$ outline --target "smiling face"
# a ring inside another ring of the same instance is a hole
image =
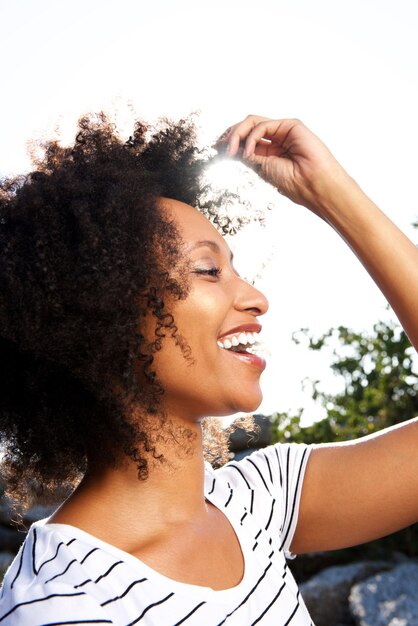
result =
[[[261,328],[258,317],[267,311],[268,303],[264,295],[241,278],[232,265],[232,255],[226,242],[210,222],[200,212],[188,205],[174,200],[165,199],[161,201],[164,210],[175,223],[184,241],[186,256],[189,262],[189,275],[190,290],[186,298],[171,306],[178,332],[191,348],[193,361],[186,360],[172,338],[166,339],[161,350],[155,354],[155,369],[165,392],[164,403],[169,415],[180,416],[188,420],[195,420],[208,415],[228,415],[239,411],[252,412],[258,407],[262,398],[259,380],[265,365],[263,360],[249,352]]]

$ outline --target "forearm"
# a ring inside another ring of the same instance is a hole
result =
[[[418,249],[373,203],[338,163],[323,143],[298,120],[275,120],[249,115],[245,120],[230,128],[221,142],[227,143],[229,157],[238,156],[291,200],[306,207],[328,222],[350,246],[377,284],[395,311],[414,346],[418,349]],[[356,442],[317,447],[311,453],[303,485],[298,525],[292,547],[293,551],[333,549],[372,539],[418,521],[418,419]]]
[[[364,193],[356,183],[341,169],[333,177],[331,186],[317,194],[317,210],[326,221],[336,230],[352,249],[381,290],[398,316],[412,344],[418,349],[418,249]]]
[[[227,154],[232,157],[239,156],[261,176],[293,201],[306,207],[327,221],[343,238],[353,250],[382,291],[395,311],[414,346],[418,349],[418,251],[412,242],[382,213],[338,163],[324,144],[298,120],[273,120],[257,116],[248,116],[246,119],[230,128],[219,142],[228,144]]]

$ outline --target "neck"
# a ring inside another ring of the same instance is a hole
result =
[[[72,495],[58,510],[51,519],[51,523],[65,523],[73,525],[129,552],[136,543],[164,530],[173,524],[185,522],[194,518],[205,511],[206,507],[204,495],[204,465],[201,427],[199,423],[187,424],[193,435],[185,453],[179,445],[168,438],[158,451],[164,455],[164,461],[148,457],[149,477],[145,480],[139,479],[135,462],[129,459],[120,466],[98,471],[90,467],[81,483]]]

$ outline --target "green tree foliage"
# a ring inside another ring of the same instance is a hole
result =
[[[295,342],[300,343],[303,337],[307,339],[309,349],[318,351],[328,347],[333,347],[331,369],[343,380],[343,391],[334,395],[318,390],[318,381],[313,382],[313,398],[324,406],[327,414],[326,418],[304,428],[300,426],[302,410],[293,414],[275,413],[272,418],[276,440],[288,439],[313,443],[328,441],[340,441],[361,437],[418,415],[418,375],[414,361],[414,351],[401,327],[393,322],[381,322],[374,324],[372,332],[356,332],[343,326],[330,330],[317,339],[305,329],[294,335]]]

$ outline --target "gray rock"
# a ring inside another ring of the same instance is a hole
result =
[[[53,505],[36,505],[24,512],[17,511],[13,508],[12,503],[5,497],[0,498],[0,553],[4,551],[12,553],[16,553],[25,538],[27,530],[33,522],[51,515],[57,507],[57,504]]]
[[[351,564],[357,561],[346,551],[326,551],[324,552],[317,552],[301,554],[295,559],[289,561],[288,564],[296,581],[300,585],[327,568]],[[369,560],[368,556],[364,556],[364,560]]]
[[[3,578],[6,572],[13,560],[15,555],[9,552],[0,552],[0,585],[2,584]]]
[[[41,505],[39,504],[32,507],[23,514],[23,520],[26,526],[29,526],[36,521],[51,516],[53,512],[57,509],[58,504],[48,505]]]
[[[380,561],[362,561],[354,564],[330,567],[322,571],[307,582],[300,585],[300,591],[314,622],[318,626],[334,626],[339,623],[350,623],[351,619],[348,604],[348,597],[353,584],[368,577],[377,572],[390,568],[391,566],[388,562]]]
[[[376,575],[354,586],[351,591],[349,599],[350,608],[358,626],[418,626],[418,564],[410,562],[396,566],[391,571]]]
[[[46,504],[38,502],[26,511],[22,511],[21,509],[14,509],[13,504],[7,497],[4,496],[0,498],[0,524],[6,526],[11,526],[14,528],[18,528],[23,525],[23,527],[28,527],[34,522],[49,516],[55,511],[58,505],[64,498],[58,499],[50,504]]]
[[[231,433],[229,440],[230,450],[235,453],[250,449],[257,449],[265,447],[271,444],[272,440],[272,425],[268,417],[261,415],[254,415],[254,421],[257,426],[257,432],[249,432],[241,428],[238,428]]]
[[[249,449],[242,450],[238,452],[235,452],[233,458],[234,460],[239,461],[248,456],[254,452],[258,450],[258,448],[247,448]]]
[[[0,499],[0,524],[7,525],[9,524],[11,519],[16,516],[14,511],[8,498],[3,495]]]
[[[10,552],[16,553],[25,538],[26,533],[15,529],[3,526],[0,525],[0,550]]]
[[[14,553],[8,552],[0,552],[0,571],[6,571],[11,563],[15,557]]]

